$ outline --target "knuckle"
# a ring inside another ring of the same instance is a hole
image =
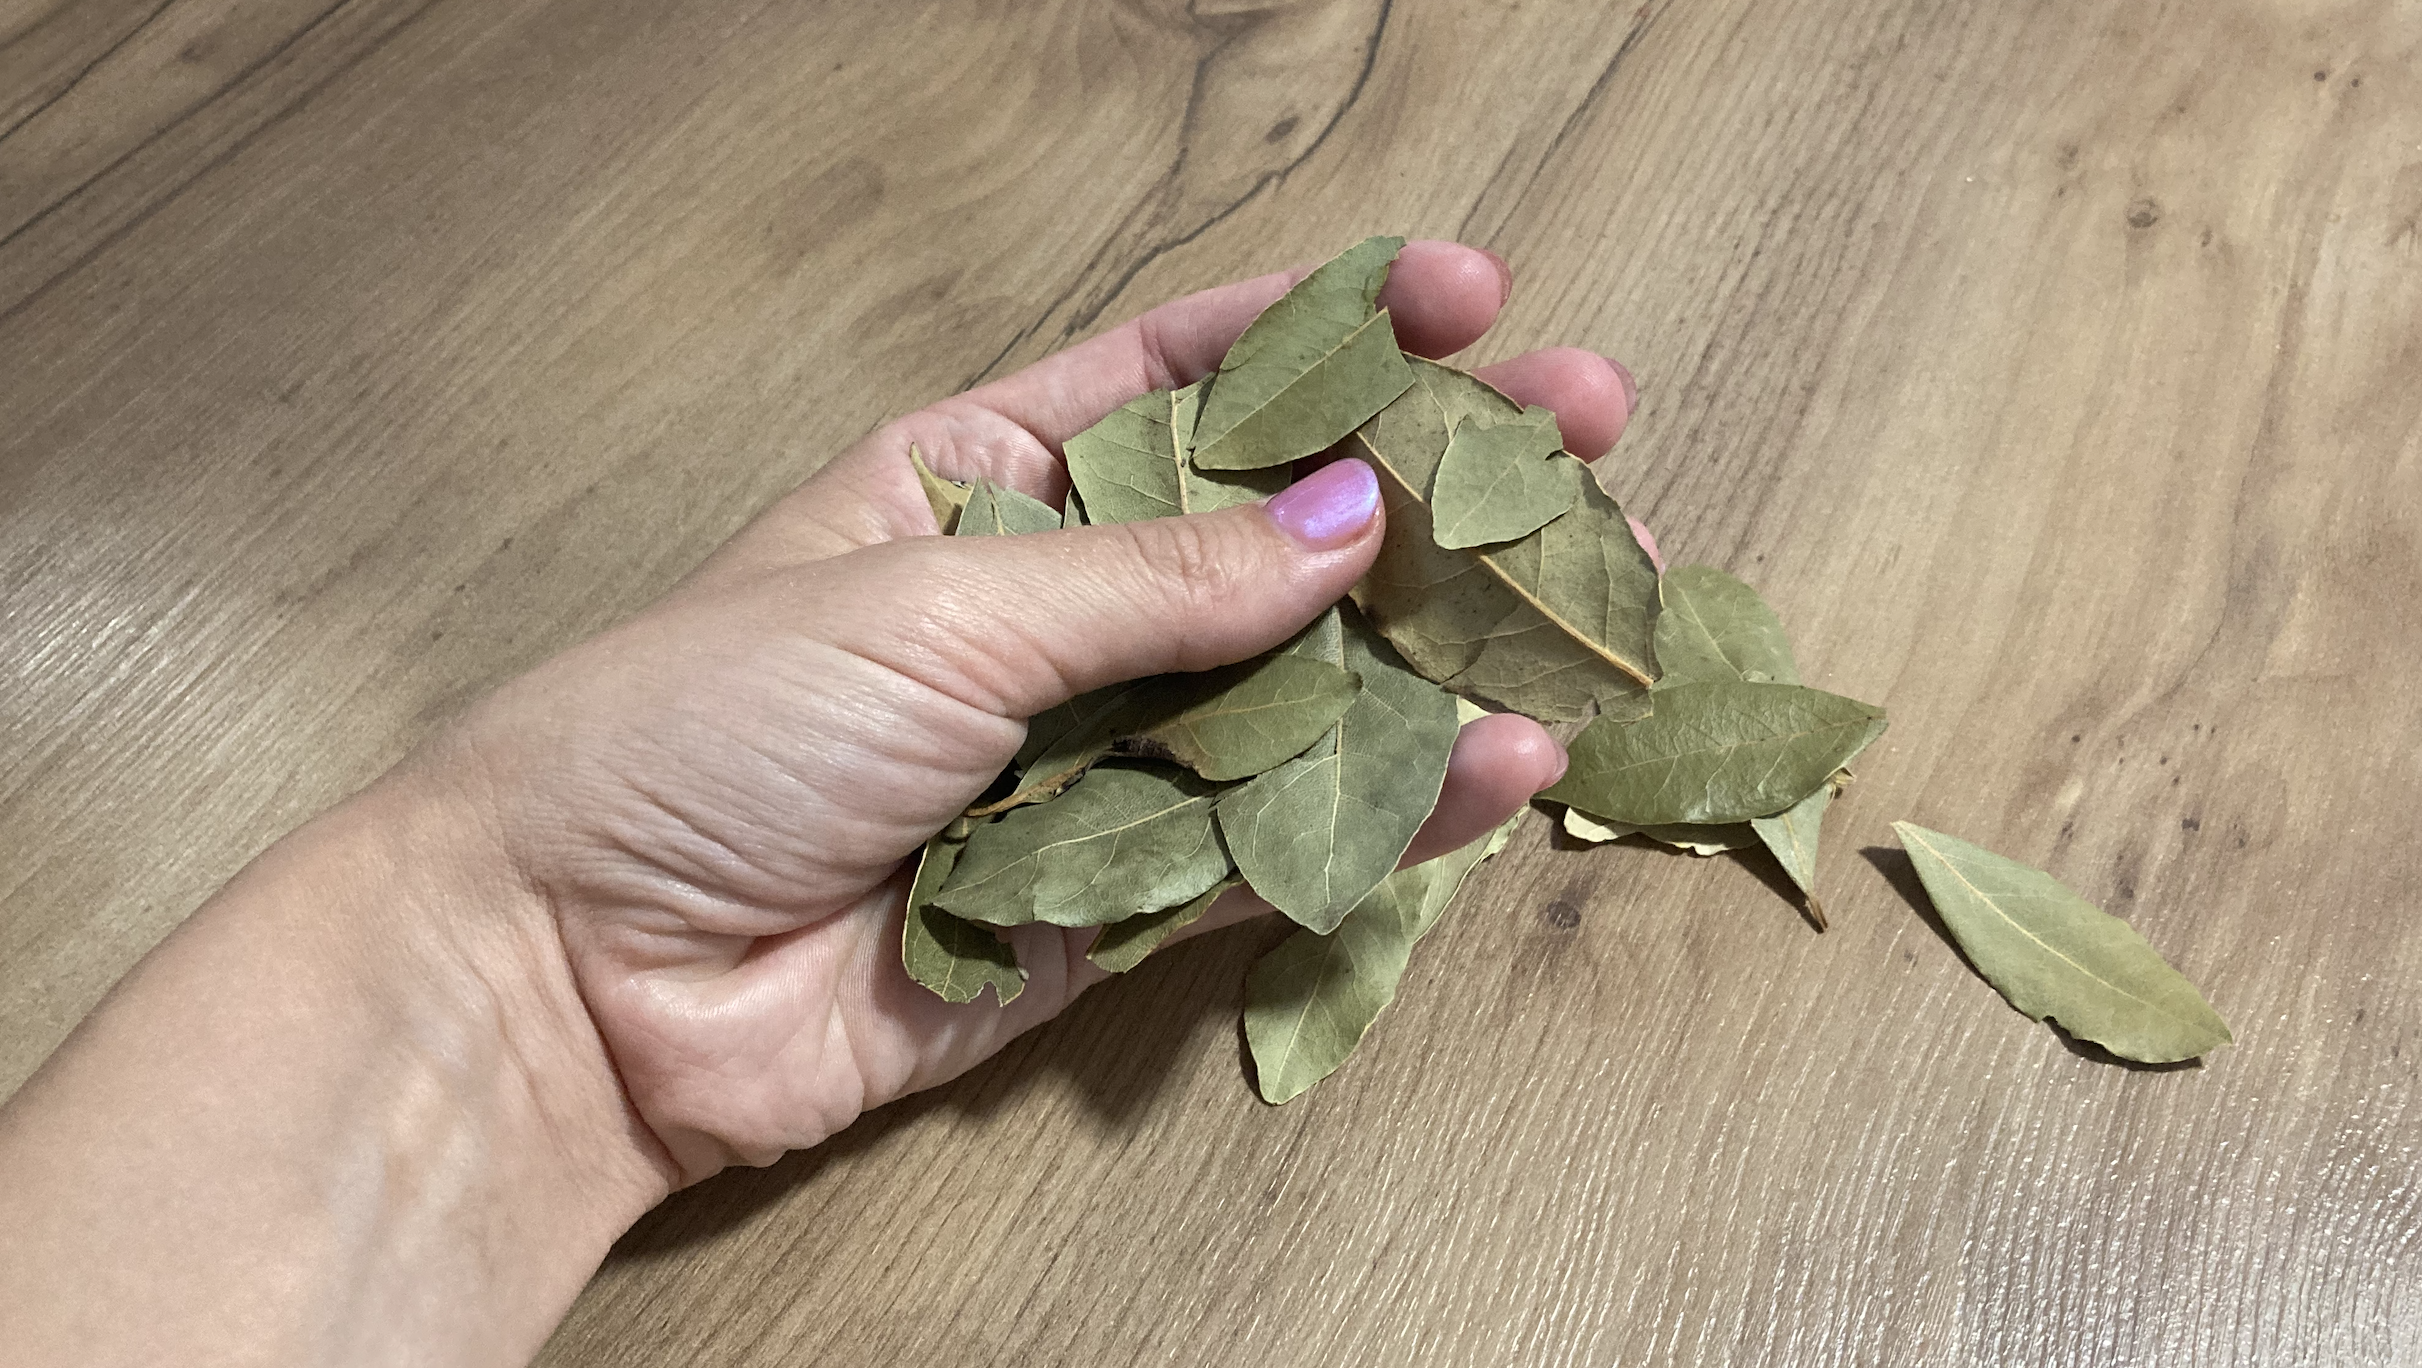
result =
[[[1224,518],[1185,517],[1122,525],[1131,529],[1131,545],[1138,564],[1138,579],[1152,591],[1161,609],[1186,620],[1233,600],[1247,576],[1246,557]]]

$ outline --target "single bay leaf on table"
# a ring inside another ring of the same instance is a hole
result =
[[[1662,606],[1653,637],[1660,688],[1687,683],[1742,681],[1796,684],[1801,682],[1789,642],[1779,619],[1749,586],[1725,572],[1706,566],[1684,566],[1668,571],[1659,583]]]
[[[1218,819],[1239,871],[1259,894],[1300,924],[1325,933],[1394,869],[1436,801],[1459,725],[1454,698],[1418,675],[1347,605],[1340,604],[1284,650],[1327,661],[1360,677],[1363,685],[1332,731],[1304,753],[1229,791],[1219,802]]]
[[[2103,912],[2048,874],[1939,832],[1900,822],[1894,825],[1935,908],[1970,963],[2016,1008],[2035,1020],[2055,1020],[2065,1031],[2134,1061],[2164,1063],[2194,1058],[2234,1040],[2227,1026],[2196,989],[2124,921]]]
[[[1242,882],[1241,878],[1230,876],[1189,902],[1173,908],[1128,919],[1102,927],[1086,956],[1097,967],[1113,973],[1125,973],[1134,968],[1178,931],[1198,921],[1219,897]]]
[[[1173,760],[1214,781],[1232,781],[1260,773],[1304,751],[1326,733],[1349,706],[1360,681],[1332,663],[1280,652],[1209,671],[1162,675],[1105,687],[1029,720],[1028,740],[1014,763],[1018,776],[1009,793],[971,810],[970,816],[983,816],[1054,797],[1097,762],[1114,755]]]
[[[1822,821],[1831,801],[1842,789],[1846,776],[1839,772],[1789,809],[1773,816],[1752,819],[1749,826],[1804,896],[1810,918],[1819,932],[1829,929],[1827,919],[1814,890],[1817,858]]]
[[[1690,684],[1657,690],[1653,714],[1628,724],[1603,717],[1584,728],[1568,748],[1572,760],[1564,777],[1540,795],[1604,820],[1636,825],[1733,823],[1781,812],[1812,793],[1884,731],[1886,721],[1881,708],[1797,685],[1736,682]]]
[[[1563,819],[1564,830],[1578,839],[1599,843],[1607,843],[1632,835],[1640,835],[1661,844],[1696,855],[1709,856],[1758,844],[1758,838],[1748,824],[1697,825],[1671,824],[1646,826],[1600,822],[1578,809],[1567,806]]]
[[[970,486],[941,478],[926,463],[920,450],[912,443],[909,452],[909,458],[942,535],[952,535],[971,494]]]
[[[1489,835],[1455,851],[1393,873],[1360,902],[1329,935],[1300,929],[1254,964],[1247,979],[1244,1021],[1259,1090],[1266,1101],[1279,1105],[1297,1096],[1342,1065],[1396,994],[1414,944],[1432,929],[1472,868],[1502,849],[1521,815],[1519,811]]]
[[[1026,977],[1011,947],[988,928],[967,922],[932,904],[930,899],[945,881],[976,824],[962,817],[930,840],[922,853],[907,901],[902,944],[903,965],[914,980],[949,1003],[972,1002],[987,984],[994,988],[997,1002],[1005,1007],[1022,992]]]
[[[1188,902],[1220,881],[1232,868],[1215,826],[1212,812],[1221,787],[1185,773],[1148,764],[1115,761],[1097,766],[1052,801],[1015,809],[976,829],[933,902],[963,919],[1008,927],[1038,921],[1066,927],[1103,925]]]
[[[1586,465],[1561,450],[1561,437],[1553,411],[1533,405],[1511,419],[1500,420],[1476,413],[1455,425],[1434,476],[1430,500],[1434,539],[1441,548],[1458,549],[1514,540],[1531,534],[1572,507],[1589,475]]]
[[[1060,530],[1063,521],[1061,512],[1019,491],[979,478],[973,482],[966,505],[961,512],[953,535],[962,536],[1018,535]]]
[[[1199,408],[1201,383],[1174,391],[1154,390],[1119,408],[1085,431],[1067,440],[1063,447],[1068,473],[1089,517],[1103,523],[1122,523],[1210,511],[1255,501],[1285,489],[1291,472],[1286,464],[1241,471],[1196,469],[1190,458],[1190,442]]]
[[[1586,478],[1572,507],[1539,530],[1512,542],[1459,550],[1436,545],[1427,499],[1456,425],[1479,417],[1503,423],[1519,416],[1520,407],[1471,375],[1415,358],[1413,387],[1359,429],[1348,448],[1377,469],[1387,512],[1386,537],[1372,570],[1353,590],[1354,601],[1418,673],[1456,692],[1472,694],[1546,722],[1646,715],[1653,673],[1652,633],[1658,605],[1656,572],[1615,501]]]
[[[1413,376],[1396,344],[1388,314],[1373,307],[1403,238],[1373,237],[1358,244],[1313,271],[1268,308],[1237,338],[1208,384],[1192,436],[1192,463],[1199,470],[1246,470],[1282,465],[1324,451],[1405,391]]]

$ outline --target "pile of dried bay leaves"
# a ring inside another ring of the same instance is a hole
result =
[[[1882,709],[1802,685],[1780,622],[1745,584],[1705,566],[1660,573],[1586,465],[1563,450],[1553,413],[1517,405],[1470,374],[1402,353],[1377,298],[1402,239],[1369,238],[1310,274],[1248,327],[1208,380],[1142,396],[1063,445],[1073,490],[1062,510],[985,481],[959,486],[911,457],[945,534],[997,537],[1209,511],[1265,498],[1290,483],[1293,463],[1334,451],[1366,460],[1379,475],[1388,515],[1384,546],[1369,576],[1293,640],[1265,656],[1209,672],[1160,676],[1107,687],[1031,719],[1025,745],[991,791],[927,845],[912,886],[902,957],[911,976],[950,1002],[1016,997],[1025,977],[995,927],[1100,927],[1089,958],[1112,972],[1131,968],[1229,889],[1245,882],[1301,928],[1253,967],[1246,986],[1245,1027],[1262,1096],[1285,1102],[1337,1068],[1394,995],[1414,943],[1434,925],[1470,869],[1504,846],[1513,820],[1473,845],[1401,870],[1397,865],[1436,801],[1459,726],[1491,705],[1551,723],[1582,722],[1565,776],[1542,797],[1564,804],[1567,831],[1594,842],[1635,834],[1702,854],[1763,844],[1804,892],[1812,890],[1820,824],[1853,759],[1885,729]],[[2018,1007],[2136,1058],[2186,1058],[2228,1038],[2218,1016],[2134,934],[2043,875],[1947,837],[1904,826],[1903,839],[1962,950]]]

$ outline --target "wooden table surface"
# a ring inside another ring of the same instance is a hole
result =
[[[1235,1019],[1244,967],[1276,932],[1242,927],[1155,960],[957,1084],[878,1112],[821,1149],[681,1193],[624,1240],[546,1353],[549,1364],[2380,1364],[2422,1361],[2422,919],[2422,760],[2422,11],[2410,0],[1660,2],[766,4],[624,0],[10,0],[0,12],[0,1089],[14,1089],[128,965],[257,849],[380,770],[470,696],[650,599],[756,508],[881,419],[1019,365],[1172,294],[1330,252],[1369,231],[1460,237],[1510,258],[1521,287],[1478,360],[1568,341],[1626,360],[1644,395],[1608,481],[1680,559],[1733,567],[1783,611],[1812,682],[1887,704],[1894,720],[1828,830],[1830,935],[1811,934],[1754,862],[1561,845],[1535,816],[1418,954],[1403,996],[1345,1072],[1283,1109],[1247,1091]],[[2049,869],[2135,925],[2206,990],[2239,1039],[2198,1068],[2138,1071],[2087,1058],[2007,1008],[1915,910],[1888,821],[1943,827]]]

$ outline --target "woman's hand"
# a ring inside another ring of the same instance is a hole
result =
[[[1289,278],[1275,275],[1182,300],[1016,376],[888,424],[762,517],[655,607],[504,687],[379,783],[277,843],[144,959],[0,1112],[0,1312],[12,1363],[527,1362],[616,1236],[673,1186],[820,1140],[876,1104],[952,1076],[1059,1009],[1099,975],[1081,956],[1092,933],[1030,926],[1013,933],[1033,979],[1013,1004],[944,1005],[908,979],[898,961],[908,856],[987,785],[1020,744],[1025,717],[1110,680],[1244,659],[1286,639],[1363,573],[1381,532],[1360,471],[1342,463],[1261,505],[1187,518],[1011,538],[940,539],[905,455],[914,441],[944,474],[988,477],[1056,502],[1064,486],[1056,445],[1136,393],[1200,377]],[[1412,859],[1458,846],[1498,822],[1562,770],[1560,749],[1531,721],[1500,715],[1467,726]],[[1477,339],[1503,302],[1506,276],[1491,257],[1447,243],[1412,243],[1383,296],[1405,347],[1440,356]],[[1483,372],[1514,398],[1555,408],[1576,454],[1602,454],[1628,416],[1628,380],[1598,356],[1551,350]],[[1198,928],[1268,910],[1233,895]]]
[[[1058,444],[1140,392],[1195,381],[1293,277],[1277,274],[1184,298],[1025,371],[887,424],[762,516],[665,599],[617,629],[564,653],[482,703],[406,770],[472,794],[499,851],[558,930],[574,982],[640,1122],[671,1158],[675,1183],[817,1143],[872,1106],[959,1074],[1105,976],[1083,958],[1094,932],[1033,925],[1010,933],[1031,982],[1011,1005],[946,1005],[907,978],[898,961],[905,889],[920,845],[982,792],[1020,746],[1026,718],[1086,690],[1129,677],[1222,665],[1275,647],[1348,590],[1374,558],[1382,526],[1368,474],[1331,466],[1268,503],[1191,517],[1004,539],[941,539],[906,455],[913,442],[944,476],[992,478],[1057,506],[1067,489]],[[1563,752],[1534,722],[1509,714],[1474,723],[1457,742],[1441,802],[1408,859],[1425,858],[1477,837],[1562,773]],[[1445,242],[1407,246],[1382,297],[1406,349],[1439,357],[1476,341],[1502,306],[1510,279],[1494,257]],[[1598,356],[1560,349],[1528,355],[1482,372],[1519,401],[1553,407],[1576,453],[1599,456],[1629,415],[1628,377]],[[1238,892],[1195,928],[1204,931],[1269,909]]]

